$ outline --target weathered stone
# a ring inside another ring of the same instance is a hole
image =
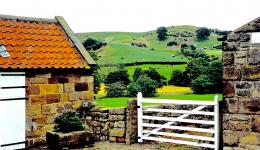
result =
[[[43,84],[39,85],[40,89],[40,93],[41,95],[48,94],[62,93],[63,91],[63,85],[61,84]]]
[[[26,114],[31,116],[36,115],[40,115],[41,113],[41,104],[36,104],[38,105],[31,105],[31,106],[27,108],[27,113]]]
[[[56,108],[57,106],[57,111],[58,113],[62,113],[64,110],[64,104],[60,103],[57,103]]]
[[[226,47],[228,51],[237,51],[239,47],[239,44],[241,43],[237,42],[228,42],[227,45],[227,47]]]
[[[65,102],[64,104],[64,108],[67,109],[72,109],[72,102]]]
[[[88,86],[87,82],[83,82],[81,83],[75,83],[75,91],[87,91],[88,90]]]
[[[237,132],[232,131],[224,130],[223,135],[223,139],[224,145],[235,146],[233,145],[238,145],[239,140],[239,136]]]
[[[112,142],[116,142],[116,137],[109,137],[109,141]]]
[[[244,33],[240,35],[240,41],[243,42],[249,42],[250,40],[250,34]]]
[[[254,117],[252,123],[252,131],[254,131],[260,133],[260,116],[258,115]]]
[[[54,129],[55,124],[54,126],[54,124],[50,125],[45,125],[41,128],[42,134],[46,134],[46,132],[51,131],[55,130]]]
[[[33,84],[47,84],[48,82],[48,78],[41,78],[35,77],[37,78],[30,78],[30,83]]]
[[[121,121],[125,120],[125,115],[109,115],[109,121]]]
[[[55,103],[51,104],[46,104],[42,105],[42,112],[38,112],[40,113],[45,114],[56,114],[57,112],[57,104]]]
[[[248,134],[244,136],[243,135],[240,139],[240,141],[242,144],[251,145],[256,145],[260,144],[260,139],[259,141],[260,137],[258,140],[257,134],[258,134],[260,133],[252,132]],[[260,136],[259,134],[258,136]]]
[[[223,112],[235,113],[238,112],[239,108],[238,102],[239,103],[237,99],[229,98],[230,99],[226,98],[223,100]]]
[[[109,130],[109,136],[118,137],[124,137],[125,133],[125,130],[121,128],[116,128]]]
[[[75,87],[74,83],[65,83],[64,86],[64,91],[68,93],[72,93],[75,92]]]
[[[125,128],[125,121],[117,121],[114,123],[114,127],[117,128]]]
[[[43,96],[39,95],[30,95],[29,98],[30,102],[31,100],[31,105],[40,104],[46,104],[47,103],[46,99],[44,95]]]
[[[81,107],[81,101],[79,100],[74,100],[76,101],[72,101],[72,105],[73,109],[77,109]]]
[[[110,114],[115,115],[124,115],[125,113],[125,108],[117,108],[113,109],[110,109],[109,112]]]
[[[29,90],[28,94],[31,95],[36,95],[40,94],[40,89],[38,85],[31,85],[29,86]]]
[[[235,66],[225,67],[224,65],[223,72],[223,79],[228,80],[235,80],[240,79],[240,70],[239,66]]]
[[[223,147],[223,150],[233,150],[233,148],[231,147]]]
[[[260,49],[259,49],[253,48],[255,49],[249,49],[248,54],[248,56],[247,59],[248,57],[247,62],[250,64],[259,64],[260,62]]]
[[[125,138],[119,137],[116,138],[117,143],[125,143]]]
[[[87,96],[88,92],[86,91],[82,92],[79,92],[79,99],[82,100],[87,100],[89,98]]]
[[[47,115],[47,124],[53,124],[54,122],[55,115],[53,114],[49,114],[51,115]]]
[[[69,100],[72,101],[79,100],[79,94],[80,96],[79,92],[75,92],[73,93],[69,93]]]
[[[246,58],[235,58],[235,59],[234,63],[237,64],[241,64],[241,65],[246,63]]]
[[[237,97],[238,96],[247,97],[251,96],[251,94],[250,90],[246,89],[237,89],[236,92]]]
[[[69,94],[67,93],[63,93],[59,96],[61,96],[60,99],[61,102],[67,102],[69,99]]]
[[[230,33],[227,37],[227,41],[230,42],[238,41],[240,37],[240,34],[236,33]]]
[[[252,87],[252,83],[244,81],[240,81],[242,82],[237,82],[236,84],[236,88],[243,89],[250,89]]]
[[[60,102],[61,96],[60,94],[48,94],[47,93],[46,98],[48,104],[54,103],[56,103]]]
[[[223,61],[224,65],[234,64],[234,53],[232,52],[224,52],[223,57]]]
[[[260,114],[260,98],[253,98],[249,99],[243,98],[245,99],[240,99],[239,102],[239,112],[242,113],[256,114]]]
[[[229,121],[229,129],[228,127],[229,130],[238,131],[250,131],[251,127],[251,122],[243,121]]]
[[[241,74],[243,79],[246,80],[254,80],[259,81],[260,79],[260,65],[256,66],[252,65],[251,66],[249,65],[245,65],[247,66],[243,66],[241,70],[242,70]]]
[[[234,83],[232,82],[224,82],[224,88],[223,93],[224,97],[231,97],[235,96],[235,92]]]
[[[32,116],[31,118],[33,123],[37,126],[42,126],[46,124],[47,123],[47,119],[46,115],[41,115],[37,116]]]

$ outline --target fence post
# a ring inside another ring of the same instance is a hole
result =
[[[138,142],[143,142],[142,137],[142,107],[141,102],[142,98],[142,94],[140,91],[137,95],[137,111],[138,123],[137,121],[138,127]]]
[[[215,124],[214,125],[215,132],[214,136],[214,140],[215,150],[218,150],[219,148],[219,101],[218,96],[217,94],[214,98],[215,105],[214,106],[214,111],[215,115],[214,120]]]

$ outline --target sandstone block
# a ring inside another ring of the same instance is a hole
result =
[[[252,87],[252,83],[251,82],[241,81],[242,82],[237,82],[236,84],[236,88],[241,89],[250,89]]]
[[[29,86],[29,90],[28,94],[31,95],[36,95],[40,94],[40,89],[38,85],[31,85]]]
[[[260,143],[260,134],[255,132],[252,132],[248,134],[241,137],[240,140],[241,144],[252,145],[259,145]]]
[[[248,53],[247,62],[250,64],[255,64],[256,65],[260,63],[260,49],[249,49]]]
[[[223,101],[223,110],[224,112],[235,113],[239,111],[239,105],[238,105],[239,103],[238,99],[230,98],[225,98]]]
[[[88,92],[84,91],[85,92],[80,92],[79,95],[79,99],[82,100],[87,100],[89,98],[87,96]]]
[[[126,124],[125,126],[125,121],[117,121],[114,123],[114,127],[117,128],[125,128]]]
[[[67,102],[63,103],[64,105],[64,109],[72,109],[73,107],[72,106],[72,102]]]
[[[75,84],[73,83],[65,83],[64,86],[64,91],[67,93],[71,93],[75,92]]]
[[[62,102],[67,102],[69,99],[69,94],[67,93],[63,93],[59,95],[61,96],[60,100]]]
[[[49,114],[51,115],[47,115],[47,124],[53,124],[54,122],[55,115],[53,114]]]
[[[112,142],[116,142],[116,137],[109,137],[109,141]]]
[[[223,61],[224,65],[234,64],[234,53],[232,52],[224,52],[223,57]]]
[[[29,98],[30,102],[31,100],[31,105],[40,104],[46,104],[47,102],[45,96],[37,95],[30,95]]]
[[[252,127],[252,131],[254,131],[260,133],[260,116],[258,115],[257,115],[253,118]]]
[[[79,100],[80,93],[79,92],[75,92],[73,93],[69,93],[69,100],[72,101]]]
[[[243,79],[246,80],[252,80],[259,81],[260,79],[260,65],[255,66],[253,65],[249,66],[251,65],[246,65],[248,66],[243,66],[241,70],[242,70],[241,74]]]
[[[47,93],[46,98],[48,104],[54,103],[56,103],[60,102],[61,96],[60,94],[48,94]]]
[[[255,114],[260,114],[260,98],[250,98],[252,99],[248,98],[249,99],[245,98],[242,98],[244,99],[240,99],[239,102],[239,111],[240,113]]]
[[[109,115],[109,121],[122,121],[126,119],[125,116],[126,115]]]
[[[30,78],[30,83],[33,84],[47,84],[48,82],[48,78],[41,78],[35,77],[37,78]]]
[[[234,97],[235,96],[235,92],[234,83],[232,82],[224,82],[224,88],[223,93],[224,97]]]
[[[45,135],[47,133],[45,132],[52,131],[54,130],[54,126],[56,125],[46,125],[42,127],[41,132],[42,130],[42,135]]]
[[[36,104],[38,105],[32,105],[28,107],[27,108],[27,115],[33,116],[36,115],[40,115],[41,113],[41,104]]]
[[[72,102],[72,105],[73,109],[77,109],[81,107],[81,101],[80,100],[76,100]]]
[[[224,145],[230,145],[228,146],[238,145],[239,140],[239,136],[237,132],[230,131],[226,130],[224,130],[223,135],[223,139]]]
[[[237,89],[236,91],[236,95],[239,96],[246,97],[250,97],[251,95],[251,91],[247,89]]]
[[[63,93],[63,85],[61,84],[42,84],[38,86],[40,87],[40,93],[41,95],[48,94]]]
[[[116,128],[109,130],[109,136],[118,137],[124,137],[125,133],[125,130],[121,128]]]
[[[51,104],[46,104],[42,105],[42,114],[56,114],[57,112],[57,104],[55,103]]]
[[[110,109],[109,112],[110,114],[115,115],[124,115],[125,113],[125,108],[117,108],[113,109]]]
[[[125,143],[125,138],[119,137],[121,138],[117,137],[116,140],[117,143]]]
[[[32,116],[31,119],[32,117],[32,122],[36,124],[36,126],[42,126],[46,124],[47,123],[47,119],[46,115],[41,115],[37,116]]]
[[[224,65],[223,72],[223,79],[228,80],[236,80],[240,79],[240,67],[238,66],[233,66],[225,67]]]
[[[51,73],[37,73],[35,76],[35,77],[42,78],[51,78]]]

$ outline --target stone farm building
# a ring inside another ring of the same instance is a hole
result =
[[[82,102],[93,100],[93,70],[95,63],[78,39],[74,36],[72,31],[68,25],[62,17],[58,16],[53,19],[30,18],[24,17],[9,16],[1,15],[0,18],[0,42],[1,46],[0,51],[0,75],[4,76],[5,72],[6,73],[12,76],[16,74],[24,73],[25,86],[23,86],[26,92],[24,96],[25,100],[26,120],[25,131],[26,129],[26,140],[31,144],[43,140],[47,131],[53,130],[54,125],[53,120],[56,115],[67,109],[75,109],[75,110],[81,106]],[[3,96],[5,95],[2,91],[0,98],[4,99]],[[1,83],[10,82],[6,80]],[[15,95],[16,91],[11,94]],[[16,110],[9,107],[15,112]],[[12,83],[15,77],[13,78]]]

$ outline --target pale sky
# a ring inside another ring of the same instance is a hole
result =
[[[201,27],[204,26],[211,28],[217,28],[227,30],[233,30],[260,16],[259,5],[260,7],[260,0],[1,0],[0,14],[34,17],[51,18],[58,15],[64,17],[74,32],[88,32],[111,31],[119,31],[140,32],[153,30],[160,26],[185,25],[193,25]]]

